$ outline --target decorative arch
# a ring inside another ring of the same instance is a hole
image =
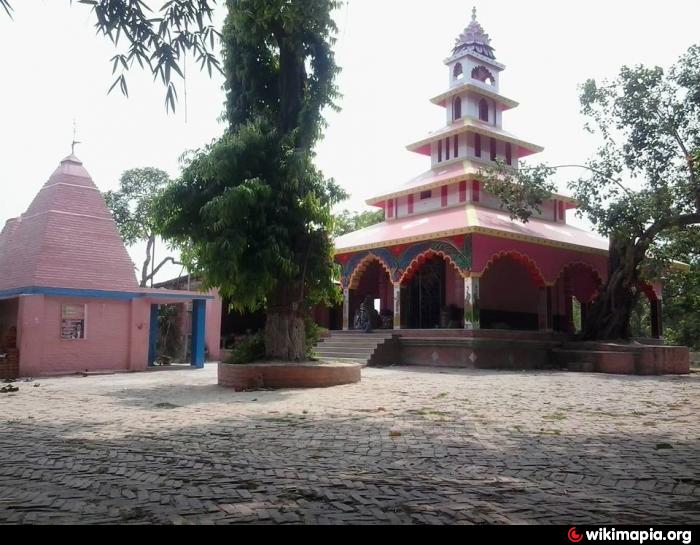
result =
[[[637,285],[638,290],[644,294],[650,302],[657,302],[659,299],[659,297],[655,290],[653,286],[647,282],[640,281]]]
[[[569,263],[563,266],[556,278],[555,283],[564,278],[566,273],[573,270],[584,270],[595,278],[594,282],[598,289],[588,297],[580,297],[580,293],[576,293],[577,289],[574,286],[574,294],[580,303],[589,303],[597,296],[599,288],[603,285],[603,278],[600,272],[590,264],[580,261]]]
[[[456,120],[460,119],[462,116],[462,102],[461,98],[458,96],[454,98],[453,105],[453,119]]]
[[[539,287],[545,287],[546,285],[545,277],[539,267],[533,259],[526,255],[515,251],[504,251],[493,255],[486,264],[482,270],[481,277],[483,277],[494,264],[501,259],[508,258],[512,259],[526,268],[534,283]]]
[[[456,79],[462,79],[464,75],[464,73],[463,68],[461,63],[456,63],[453,70],[453,77]]]
[[[407,249],[401,257],[400,264],[400,268],[397,272],[400,284],[405,284],[412,279],[415,274],[429,257],[436,256],[440,256],[456,270],[462,276],[468,275],[471,266],[470,257],[461,252],[453,244],[443,241],[432,241],[432,242],[417,244]]]
[[[472,79],[474,79],[490,85],[495,85],[495,78],[491,72],[483,65],[480,65],[475,67],[472,71],[471,75]]]
[[[356,289],[364,273],[369,265],[374,262],[377,262],[381,268],[385,270],[391,280],[393,281],[392,266],[374,252],[367,252],[360,255],[358,260],[352,265],[352,269],[348,271],[349,274],[345,275],[347,288]]]

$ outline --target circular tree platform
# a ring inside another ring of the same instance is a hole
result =
[[[264,388],[271,389],[322,388],[357,383],[361,381],[361,365],[352,363],[305,363],[282,362],[278,363],[258,363],[242,365],[219,363],[218,370],[218,384],[239,391],[253,390]]]

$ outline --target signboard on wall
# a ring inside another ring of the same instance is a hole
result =
[[[61,338],[65,340],[76,340],[85,338],[85,321],[86,309],[85,305],[77,305],[65,304],[61,306]]]

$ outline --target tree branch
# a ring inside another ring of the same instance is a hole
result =
[[[611,178],[603,172],[586,165],[572,164],[549,166],[547,168],[555,169],[572,168],[579,168],[583,169],[588,170],[614,183],[620,187],[628,196],[632,196],[631,190],[623,185],[621,181]],[[535,167],[523,167],[519,170],[531,170]]]
[[[184,265],[172,257],[168,257],[163,260],[159,265],[154,268],[153,272],[146,277],[146,282],[151,279],[155,277],[155,276],[166,263],[171,262],[175,265]]]

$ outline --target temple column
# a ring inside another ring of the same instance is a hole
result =
[[[394,307],[394,329],[398,330],[402,329],[401,302],[401,294],[402,288],[400,283],[398,283],[393,285]]]
[[[663,336],[662,307],[662,300],[658,299],[650,301],[651,313],[651,331],[653,339],[661,339]]]
[[[480,317],[479,292],[480,278],[471,276],[464,278],[464,327],[468,330],[480,330]]]
[[[552,286],[544,286],[539,288],[539,306],[538,310],[539,326],[540,331],[553,331],[552,300]]]
[[[573,288],[571,279],[567,273],[564,280],[564,297],[565,319],[564,329],[566,333],[576,333],[575,325],[573,319]]]
[[[350,328],[350,288],[343,288],[343,331],[348,331]]]

